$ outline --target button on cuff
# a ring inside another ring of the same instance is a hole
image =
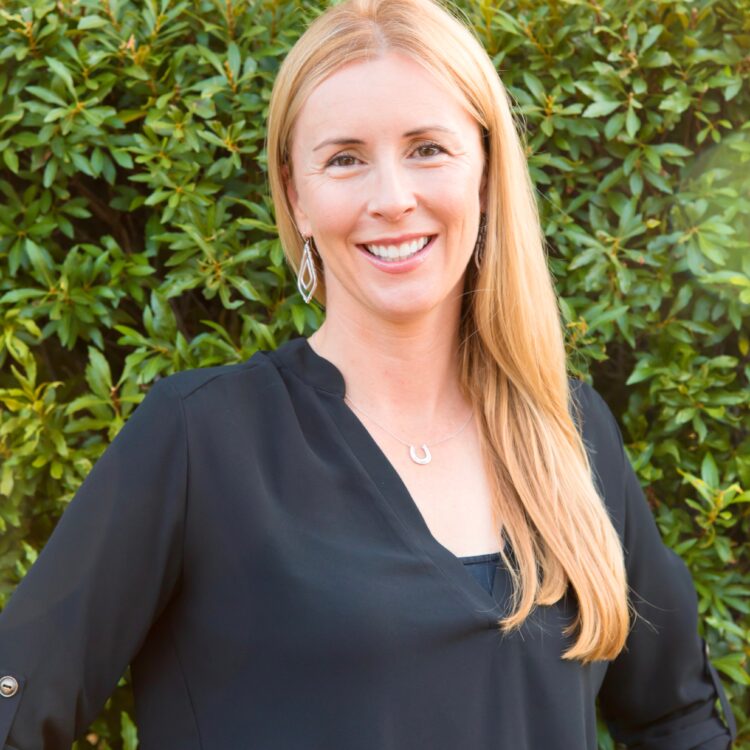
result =
[[[1,677],[0,678],[0,696],[6,698],[13,697],[18,692],[19,686],[17,679],[11,675],[6,675]]]
[[[0,749],[8,746],[7,741],[20,701],[24,686],[25,680],[23,676],[5,669],[0,664]]]

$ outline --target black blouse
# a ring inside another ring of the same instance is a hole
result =
[[[696,593],[685,565],[662,543],[610,411],[592,388],[571,382],[583,412],[582,429],[598,484],[626,550],[627,571],[636,606],[651,625],[638,621],[617,660],[584,665],[559,658],[571,641],[560,632],[575,612],[570,598],[536,611],[518,632],[503,637],[496,626],[508,594],[501,566],[489,593],[432,534],[396,471],[343,399],[345,384],[341,373],[300,338],[271,353],[258,353],[244,363],[180,372],[157,382],[86,478],[38,559],[0,616],[0,745],[7,750],[66,750],[87,728],[131,662],[141,750],[497,750],[596,750],[596,698],[616,740],[650,750],[727,750],[731,736],[714,707],[721,690],[697,632]]]

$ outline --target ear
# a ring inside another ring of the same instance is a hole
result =
[[[284,184],[287,197],[292,209],[299,233],[306,237],[312,234],[309,222],[305,213],[300,206],[299,198],[289,166],[285,164],[282,168],[282,177]]]

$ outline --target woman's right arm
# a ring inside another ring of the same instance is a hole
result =
[[[23,750],[67,750],[98,714],[141,645],[149,629],[176,590],[181,572],[188,467],[186,427],[182,401],[167,378],[156,383],[86,477],[39,557],[0,614],[0,748]]]

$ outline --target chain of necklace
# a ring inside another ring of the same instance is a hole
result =
[[[343,398],[355,409],[370,420],[378,427],[397,441],[408,448],[410,457],[413,462],[420,465],[425,465],[430,463],[432,459],[428,444],[425,443],[421,444],[422,455],[420,456],[415,445],[403,440],[389,430],[378,422],[370,415],[358,406],[347,396]],[[459,435],[469,424],[473,416],[473,410],[465,422],[454,432],[445,437],[431,443],[429,445],[433,447],[449,440]]]

